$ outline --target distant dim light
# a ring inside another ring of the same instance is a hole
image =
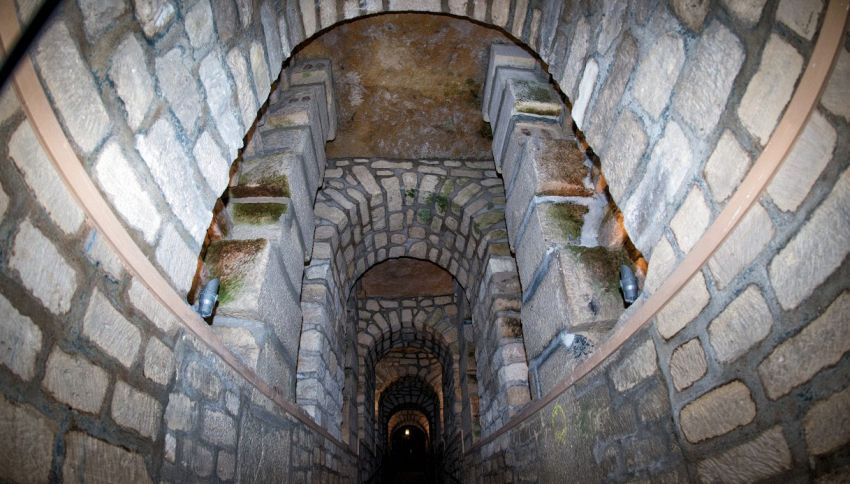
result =
[[[410,436],[410,431],[409,429],[405,429],[404,434],[406,437]]]

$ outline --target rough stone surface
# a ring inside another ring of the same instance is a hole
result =
[[[115,24],[116,19],[127,11],[127,5],[123,2],[116,2],[112,0],[77,0],[83,15],[83,23],[88,40],[94,42],[104,33],[111,29]]]
[[[773,322],[773,318],[759,289],[755,286],[749,286],[746,290],[726,307],[709,325],[708,330],[710,337],[710,342],[719,360],[723,362],[730,362],[744,354],[753,346],[765,338],[769,333]]]
[[[582,16],[578,19],[570,46],[569,55],[564,65],[564,70],[560,84],[564,92],[568,97],[573,95],[573,87],[575,86],[582,68],[585,64],[585,60],[589,46],[590,26],[586,18]]]
[[[90,260],[94,266],[99,267],[110,276],[113,281],[119,281],[123,274],[123,266],[121,261],[118,256],[114,253],[105,239],[96,229],[92,229],[87,237],[83,248],[86,258]]]
[[[270,91],[270,79],[269,70],[264,49],[258,42],[252,42],[250,49],[250,60],[253,76],[255,89],[258,97],[263,100],[267,99]],[[246,126],[250,126],[256,117],[256,109],[260,106],[255,106],[250,122],[246,123]]]
[[[850,327],[845,320],[850,312],[850,293],[845,291],[829,306],[825,312],[796,335],[783,342],[759,365],[758,371],[768,396],[772,399],[776,399],[788,393],[795,387],[804,383],[813,377],[824,368],[836,364],[846,352],[850,351]]]
[[[758,70],[752,78],[738,107],[738,115],[744,127],[765,146],[793,92],[794,86],[803,66],[803,58],[794,47],[784,41],[777,35],[773,33],[764,48]]]
[[[27,317],[20,314],[14,306],[4,297],[0,294],[0,314],[4,315],[3,321],[0,325],[0,361],[3,365],[25,381],[32,379],[35,374],[35,368],[36,358],[41,348],[42,340],[42,331]]]
[[[217,461],[217,475],[223,480],[229,480],[233,478],[236,463],[234,454],[229,452],[219,451]]]
[[[740,145],[731,131],[725,130],[721,136],[704,169],[704,175],[716,201],[723,202],[731,195],[738,186],[749,168],[750,162],[749,156]]]
[[[170,0],[133,0],[135,7],[135,14],[146,36],[153,38],[166,29],[173,19],[175,15],[176,11],[174,6]]]
[[[167,333],[173,332],[177,327],[176,317],[167,309],[159,303],[149,291],[136,279],[133,280],[128,291],[128,296],[131,303],[137,310],[141,314],[153,322],[156,327]]]
[[[52,312],[56,314],[64,314],[70,309],[72,297],[77,287],[77,277],[76,272],[68,263],[51,241],[44,236],[42,232],[31,224],[29,220],[25,220],[21,224],[13,246],[9,267],[17,272],[26,288]]]
[[[748,424],[756,417],[756,406],[749,389],[743,382],[737,380],[720,387],[711,390],[685,406],[680,412],[680,425],[683,432],[688,441],[695,443],[727,433],[740,426]]]
[[[710,0],[674,0],[671,2],[675,14],[690,28],[695,31],[701,30],[705,18],[708,12],[710,5]]]
[[[820,0],[781,0],[776,13],[777,20],[783,23],[807,40],[811,40],[817,28],[817,22],[824,3]]]
[[[573,120],[578,128],[582,129],[586,110],[594,90],[599,69],[596,61],[592,59],[586,64],[578,90],[578,95],[572,109],[571,113]]]
[[[219,133],[230,151],[229,159],[235,158],[236,150],[242,146],[243,131],[237,119],[237,110],[232,101],[232,89],[218,54],[212,51],[201,63],[199,74],[207,96],[207,103]]]
[[[193,149],[193,154],[201,172],[206,180],[213,194],[217,195],[221,194],[226,187],[229,181],[229,171],[230,165],[227,160],[223,157],[220,147],[208,131],[204,131],[199,137]]]
[[[706,205],[704,196],[701,190],[696,186],[688,195],[676,214],[673,218],[670,225],[672,229],[681,250],[686,253],[690,251],[708,227],[712,216],[709,207]]]
[[[650,294],[656,291],[675,267],[677,259],[672,247],[666,237],[662,237],[653,249],[651,255],[650,262],[644,286],[644,290],[649,292]]]
[[[637,60],[638,50],[635,39],[631,35],[625,34],[619,45],[609,74],[594,103],[591,107],[587,135],[588,139],[594,147],[605,147],[608,143],[605,137],[613,125],[618,113],[618,107]]]
[[[192,430],[197,412],[197,405],[186,395],[175,393],[171,393],[165,413],[165,418],[166,424],[169,429],[176,430],[188,431]]]
[[[179,48],[174,48],[162,56],[157,58],[155,64],[157,79],[161,90],[185,132],[192,136],[196,130],[199,117],[202,113],[202,100],[195,76],[190,72],[191,58]]]
[[[670,373],[676,389],[680,391],[691,386],[695,382],[701,378],[707,371],[707,365],[704,352],[699,340],[695,338],[676,348],[672,354],[670,362]]]
[[[160,419],[162,415],[162,409],[159,403],[151,396],[132,387],[119,379],[116,383],[112,400],[111,409],[112,418],[121,426],[135,430],[143,436],[156,440],[157,433],[160,426]]]
[[[618,391],[622,392],[633,387],[656,372],[657,367],[655,347],[653,341],[650,339],[638,347],[630,354],[624,358],[620,364],[611,371],[611,376],[615,387]]]
[[[732,14],[746,25],[751,26],[757,24],[760,18],[765,4],[767,0],[722,0],[725,6]]]
[[[850,249],[850,216],[847,211],[850,206],[850,170],[845,170],[828,197],[815,211],[808,221],[769,264],[770,279],[781,305],[787,310],[795,307],[813,292],[841,263]],[[827,238],[823,234],[830,234]]]
[[[30,124],[25,119],[11,136],[8,147],[9,155],[34,193],[37,200],[45,209],[52,219],[65,233],[72,234],[78,230],[84,219],[83,213],[68,190],[38,141]]]
[[[43,386],[52,395],[60,401],[84,412],[93,413],[98,413],[104,398],[109,381],[109,377],[106,371],[84,359],[83,357],[70,355],[55,347],[48,358]]]
[[[639,63],[632,89],[632,94],[648,114],[657,120],[669,101],[674,86],[684,62],[684,46],[681,37],[673,33],[668,33],[655,40],[646,57]]]
[[[763,433],[754,439],[713,457],[701,461],[697,466],[698,473],[702,482],[747,483],[762,480],[791,468],[792,462],[792,456],[781,427],[776,426]]]
[[[201,49],[207,46],[212,38],[213,32],[213,20],[212,11],[208,0],[204,0],[197,3],[186,13],[184,22],[187,34],[191,44],[195,49]]]
[[[144,358],[144,366],[143,370],[145,377],[161,385],[166,385],[169,381],[174,371],[175,365],[174,355],[171,349],[155,337],[151,337],[148,341]]]
[[[838,58],[821,99],[823,106],[831,112],[842,117],[846,120],[850,120],[850,83],[846,83],[846,79],[850,78],[850,53],[846,48],[840,50]]]
[[[150,106],[154,96],[154,90],[153,81],[147,67],[144,54],[140,45],[135,36],[129,35],[119,44],[112,57],[108,75],[115,85],[116,90],[124,105],[129,126],[134,130],[138,129]]]
[[[16,113],[20,109],[20,105],[18,101],[17,96],[11,86],[7,85],[0,90],[0,124],[4,123]]]
[[[707,136],[715,127],[725,107],[734,81],[743,63],[745,55],[741,42],[732,32],[715,20],[706,29],[698,41],[678,81],[674,97],[673,104],[683,118],[694,130],[698,136]]]
[[[91,298],[83,320],[82,334],[107,354],[118,360],[122,365],[128,368],[132,365],[138,352],[141,341],[140,331],[115,309],[109,301],[99,290],[95,290]]]
[[[237,432],[234,419],[223,413],[212,411],[205,411],[203,415],[202,432],[202,438],[213,445],[230,447],[235,446]]]
[[[750,209],[733,232],[728,237],[709,260],[708,265],[719,287],[725,287],[746,267],[751,263],[772,238],[774,233],[774,226],[765,209],[759,204],[755,204]]]
[[[195,273],[197,265],[197,254],[187,246],[176,230],[171,225],[167,225],[163,232],[162,237],[156,249],[156,260],[164,270],[176,288],[184,293],[188,291]]]
[[[107,134],[110,127],[109,119],[89,68],[83,60],[66,26],[62,23],[56,23],[48,30],[42,34],[37,46],[35,57],[44,80],[72,140],[86,153],[91,153]],[[67,86],[75,86],[68,90]]]
[[[229,68],[233,76],[236,87],[236,93],[243,125],[250,125],[256,115],[257,101],[251,81],[247,63],[240,47],[235,47],[228,52],[226,60]]]
[[[103,483],[119,480],[127,482],[150,483],[151,481],[147,473],[143,456],[94,438],[80,432],[70,432],[65,439],[66,454],[62,470],[63,482],[80,482]]]
[[[767,188],[768,193],[779,208],[785,211],[795,211],[803,201],[827,164],[832,158],[837,139],[836,131],[823,115],[816,111],[811,116],[803,131]]]
[[[698,315],[708,303],[710,298],[702,272],[697,272],[681,290],[656,316],[656,326],[659,332],[665,339],[669,339],[676,334]]]
[[[847,388],[823,400],[814,404],[806,415],[803,421],[807,446],[810,454],[820,455],[831,451],[850,441],[850,415],[847,411],[850,406],[850,388]]]
[[[8,208],[10,199],[0,186],[0,222],[5,215]]]
[[[202,243],[212,215],[211,210],[214,200],[199,189],[195,174],[172,125],[165,118],[160,118],[145,135],[137,135],[136,146],[170,206],[174,212],[199,245]]]
[[[9,479],[14,482],[48,482],[53,453],[54,435],[57,429],[55,424],[29,406],[11,403],[4,397],[0,395],[0,434],[7,438],[0,440],[0,466],[4,479]]]
[[[625,202],[624,196],[634,173],[647,146],[647,137],[641,121],[629,110],[624,110],[613,129],[611,135],[612,139],[621,140],[616,144],[611,144],[602,157],[602,166],[612,198],[619,203]]]

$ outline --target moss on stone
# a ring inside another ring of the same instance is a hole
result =
[[[257,256],[266,246],[268,241],[264,239],[256,239],[252,240],[239,240],[217,241],[209,246],[205,260],[208,269],[213,277],[218,277],[220,281],[219,294],[219,303],[224,304],[233,301],[242,288],[247,271],[253,264]]]
[[[256,180],[251,180],[249,176],[244,175],[240,176],[239,185],[231,188],[231,193],[236,197],[260,197],[264,196],[273,197],[290,197],[291,195],[288,179],[286,175],[278,175],[266,177]]]
[[[610,250],[604,247],[595,247],[567,246],[581,261],[585,268],[589,273],[596,289],[603,291],[614,293],[619,292],[619,269],[620,265],[632,265],[625,251],[621,250]]]
[[[266,225],[276,223],[287,211],[287,205],[282,203],[237,203],[232,205],[232,211],[234,222],[238,224],[261,225]]]
[[[581,234],[585,215],[588,211],[587,207],[582,205],[561,203],[557,204],[551,204],[547,206],[546,216],[553,222],[560,235],[567,241],[577,242],[581,238]]]
[[[430,223],[433,216],[430,208],[420,208],[417,213],[417,218],[421,223],[426,224]]]
[[[504,212],[500,211],[490,211],[480,216],[475,219],[475,227],[480,231],[486,228],[496,224],[505,220]]]

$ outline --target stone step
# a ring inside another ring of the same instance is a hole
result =
[[[333,81],[332,65],[330,60],[326,59],[304,59],[299,61],[293,66],[287,69],[288,81],[291,86],[310,85],[321,85],[326,101],[325,112],[327,116],[326,127],[327,125],[326,138],[329,141],[335,139],[337,130],[337,105]]]
[[[505,86],[503,98],[497,119],[490,121],[493,126],[493,153],[496,166],[501,166],[511,124],[521,119],[529,119],[557,124],[562,123],[566,111],[565,107],[551,85],[542,82],[534,81],[508,79]]]
[[[507,66],[532,70],[538,68],[539,64],[535,58],[530,54],[517,45],[509,44],[493,44],[490,49],[489,55],[488,70],[485,83],[482,112],[485,121],[492,122],[489,116],[488,109],[493,93],[495,73],[497,67]]]

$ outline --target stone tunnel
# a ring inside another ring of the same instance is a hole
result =
[[[0,107],[0,480],[7,482],[481,482],[848,482],[850,471],[850,53],[847,0],[73,0],[2,0],[0,26],[4,64]]]

